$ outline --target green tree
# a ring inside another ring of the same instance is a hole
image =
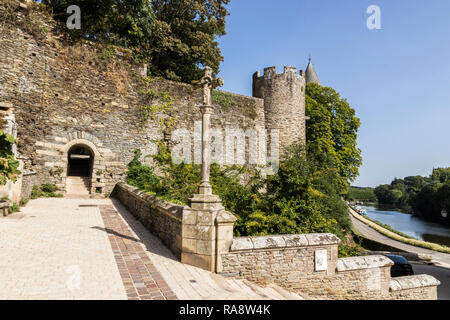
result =
[[[450,181],[450,168],[439,168],[437,169],[433,169],[433,171],[431,177],[432,180],[435,181],[442,183],[444,183],[448,181]]]
[[[152,0],[152,6],[156,16],[156,23],[153,35],[150,40],[151,57],[150,69],[153,76],[160,76],[174,80],[179,80],[189,83],[202,77],[202,66],[210,66],[215,73],[219,73],[219,66],[223,59],[216,38],[225,35],[225,23],[228,12],[226,6],[231,0]]]
[[[70,14],[67,13],[67,8],[72,5],[76,5],[80,7],[81,13],[81,29],[68,30],[75,39],[86,39],[102,43],[124,46],[131,48],[136,48],[140,47],[148,49],[149,41],[151,37],[155,22],[155,18],[151,4],[151,0],[43,0],[42,2],[52,8],[54,18],[65,23]]]
[[[306,113],[310,118],[307,127],[306,132],[308,151],[319,156],[326,153],[328,158],[332,160],[332,167],[337,169],[342,193],[346,193],[349,182],[353,182],[359,174],[359,168],[362,162],[361,150],[357,148],[357,133],[360,125],[360,121],[355,115],[355,110],[351,108],[347,101],[341,98],[339,94],[333,89],[328,87],[323,87],[315,83],[311,83],[306,85]]]
[[[347,196],[347,199],[351,201],[375,202],[377,201],[377,198],[374,192],[373,188],[350,187],[349,192]]]

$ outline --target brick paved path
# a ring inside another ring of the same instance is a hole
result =
[[[147,300],[161,300],[166,299],[171,300],[176,299],[175,294],[171,291],[166,282],[159,273],[142,247],[139,239],[135,238],[128,227],[120,217],[115,209],[112,205],[101,205],[99,207],[111,245],[127,295],[130,300],[142,299]]]

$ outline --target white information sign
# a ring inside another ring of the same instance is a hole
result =
[[[327,254],[327,250],[318,250],[316,251],[315,252],[315,271],[327,271],[328,267]]]

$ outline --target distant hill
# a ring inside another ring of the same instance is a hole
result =
[[[377,202],[377,198],[374,192],[374,188],[366,187],[351,186],[349,192],[347,196],[347,200],[352,201],[373,202]]]

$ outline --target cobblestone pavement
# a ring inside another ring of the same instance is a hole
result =
[[[20,212],[0,219],[0,299],[88,299],[128,299],[132,300],[143,299],[215,299],[219,300],[230,299],[242,300],[253,299],[303,299],[299,296],[288,292],[276,286],[261,288],[245,280],[227,279],[213,273],[180,263],[168,249],[139,222],[117,200],[103,199],[69,199],[39,199],[30,201]]]

